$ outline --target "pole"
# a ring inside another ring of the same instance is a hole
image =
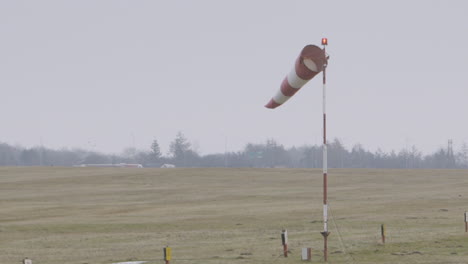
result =
[[[385,224],[381,224],[381,232],[382,244],[385,244],[386,232],[386,228]]]
[[[281,238],[282,236],[283,253],[284,257],[288,257],[288,234],[286,229],[285,228],[282,232]]]
[[[163,249],[165,264],[170,264],[170,261],[172,257],[172,251],[170,247],[168,246],[167,246],[164,248]]]
[[[327,61],[326,59],[323,69],[323,148],[322,146],[323,153],[323,215],[324,231],[321,233],[324,239],[324,261],[327,262],[328,260],[328,247],[327,243],[328,237],[330,233],[328,230],[328,207],[327,184],[327,149],[326,126],[326,73]],[[322,38],[323,49],[326,56],[326,46],[328,42],[326,38]]]
[[[468,214],[466,211],[464,214],[465,218],[464,216],[465,220],[465,232],[468,232]]]

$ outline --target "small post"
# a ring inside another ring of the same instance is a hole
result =
[[[164,259],[166,264],[169,264],[172,257],[172,251],[170,247],[168,246],[167,246],[163,249],[164,255]]]
[[[464,214],[465,218],[464,216],[465,226],[465,232],[468,232],[468,215],[466,211],[465,212]]]
[[[302,260],[305,261],[311,261],[311,248],[302,248]]]
[[[282,240],[283,250],[284,257],[288,257],[288,236],[287,231],[288,230],[284,229],[283,228],[281,236]]]
[[[382,243],[385,244],[386,231],[386,227],[385,224],[381,224],[381,231]]]
[[[26,257],[27,258],[23,259],[23,264],[32,264],[32,260]]]

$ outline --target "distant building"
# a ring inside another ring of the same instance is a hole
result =
[[[176,166],[172,164],[164,164],[160,167],[163,168],[175,168]]]

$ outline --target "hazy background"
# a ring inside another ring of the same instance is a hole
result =
[[[329,37],[328,100],[328,138],[339,138],[348,146],[359,143],[372,150],[379,147],[386,151],[414,144],[425,153],[446,145],[447,139],[453,139],[455,147],[468,140],[467,104],[468,40],[468,1],[458,1],[180,1],[114,1],[0,1],[0,141],[27,146],[43,145],[54,148],[77,147],[106,152],[118,152],[129,146],[148,149],[153,139],[157,138],[165,154],[178,131],[182,131],[202,154],[242,149],[247,142],[257,142],[272,138],[285,145],[319,144],[321,139],[321,78],[313,79],[289,102],[273,111],[263,107],[274,94],[304,45],[319,44],[322,37]]]

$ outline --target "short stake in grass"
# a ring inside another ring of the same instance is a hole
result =
[[[302,248],[302,260],[305,261],[311,261],[311,248]]]
[[[284,257],[288,257],[288,236],[287,231],[285,228],[283,231],[282,229],[282,234],[281,234],[283,249]]]
[[[23,260],[23,264],[32,264],[32,260],[28,258],[26,258]]]
[[[464,215],[465,227],[465,232],[468,232],[468,215],[466,211],[465,211]]]
[[[164,255],[164,259],[166,264],[169,264],[172,257],[172,252],[171,248],[167,246],[163,249]]]
[[[385,244],[386,232],[386,228],[385,224],[381,224],[381,231],[382,243]]]

